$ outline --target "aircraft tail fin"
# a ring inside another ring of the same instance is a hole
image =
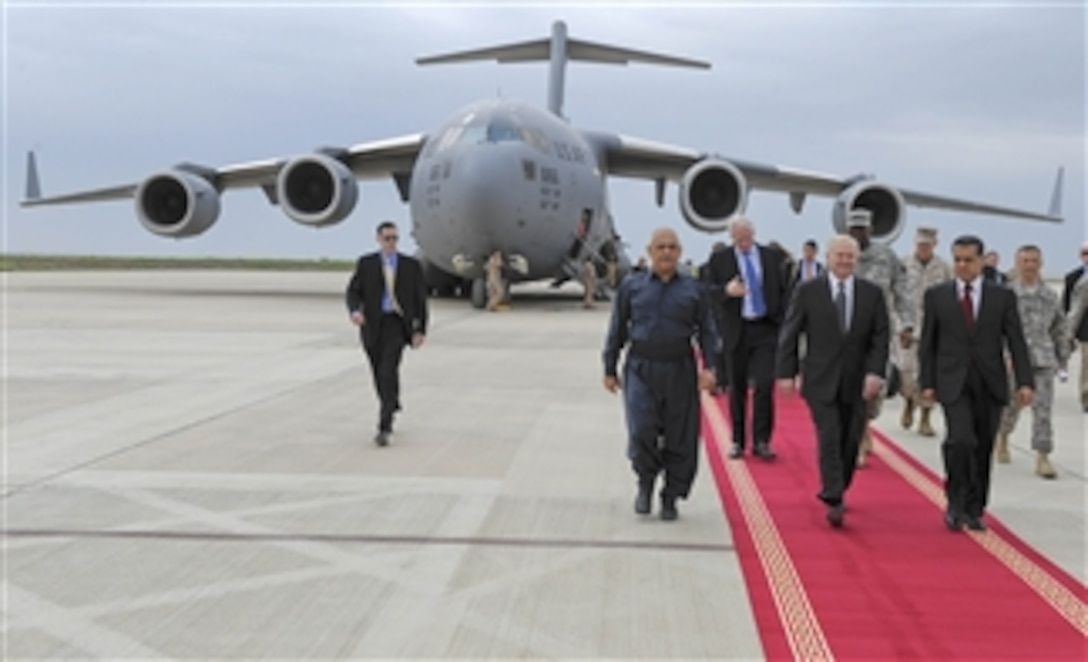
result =
[[[549,76],[548,109],[556,115],[562,117],[565,66],[568,60],[623,65],[633,62],[673,66],[709,69],[711,65],[705,62],[666,55],[567,38],[566,24],[560,20],[552,24],[551,38],[450,53],[416,59],[416,63],[422,65],[494,60],[501,64],[537,61],[549,61]]]
[[[1058,168],[1058,170],[1051,198],[1048,214],[1053,217],[1060,218],[1062,214],[1063,180],[1064,176],[1064,166]]]
[[[41,198],[41,190],[35,154],[32,149],[27,155],[27,175],[25,195],[25,199],[28,201],[36,200]]]

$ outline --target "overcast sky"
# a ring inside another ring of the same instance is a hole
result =
[[[141,229],[130,201],[22,210],[26,149],[37,149],[45,195],[132,182],[181,161],[221,165],[436,129],[461,106],[496,95],[542,104],[546,101],[547,64],[415,66],[417,56],[545,37],[553,20],[564,19],[571,37],[709,60],[711,71],[573,63],[568,69],[565,113],[577,127],[608,130],[729,156],[847,176],[864,171],[906,188],[1040,211],[1046,209],[1058,165],[1067,169],[1062,226],[910,208],[899,250],[907,251],[918,224],[939,226],[944,251],[955,234],[973,230],[1000,251],[1007,267],[1014,247],[1028,240],[1043,245],[1052,274],[1072,267],[1085,234],[1085,9],[1081,2],[1013,5],[839,6],[636,6],[610,5],[424,6],[279,5],[114,3],[77,7],[9,0],[4,17],[5,250],[22,253],[348,257],[373,248],[373,229],[378,219],[408,220],[391,181],[366,182],[354,213],[339,226],[318,230],[295,225],[256,190],[229,191],[217,224],[200,237],[178,241],[159,238]],[[690,256],[701,262],[716,237],[685,226],[671,185],[663,208],[655,207],[652,183],[613,179],[608,185],[619,232],[639,249],[655,225],[677,226]],[[809,236],[823,242],[831,233],[831,200],[811,198],[796,216],[784,196],[756,191],[747,206],[761,240],[777,239],[793,250]]]

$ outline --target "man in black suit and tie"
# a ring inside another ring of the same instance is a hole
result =
[[[1081,317],[1076,327],[1071,329],[1074,340],[1078,343],[1081,351],[1080,392],[1080,399],[1083,411],[1088,414],[1088,315]],[[1081,244],[1080,252],[1082,264],[1065,275],[1062,299],[1063,309],[1067,315],[1071,309],[1072,296],[1077,284],[1088,272],[1088,242]]]
[[[822,490],[817,496],[827,507],[826,517],[833,527],[841,527],[844,519],[844,495],[854,476],[860,442],[867,420],[867,402],[875,398],[883,387],[889,348],[889,320],[884,296],[880,286],[854,276],[860,249],[856,239],[841,234],[830,241],[827,255],[828,273],[799,284],[793,295],[779,338],[777,369],[780,389],[787,397],[794,392],[799,371],[801,376],[800,390],[808,405],[817,432]],[[799,340],[802,333],[806,337],[807,353],[802,362],[799,357]]]
[[[380,446],[386,446],[392,433],[394,413],[401,409],[399,397],[399,367],[404,347],[409,344],[415,349],[423,345],[428,318],[427,295],[421,265],[415,258],[397,252],[398,230],[394,223],[385,220],[376,228],[380,251],[360,257],[346,291],[346,302],[352,323],[359,327],[362,344],[370,363],[375,387],[380,401],[378,432],[373,441]]]
[[[791,290],[799,284],[817,277],[823,275],[825,269],[824,265],[817,260],[818,246],[815,240],[809,239],[804,243],[802,251],[802,259],[798,261],[791,271],[788,286]]]
[[[749,379],[755,383],[752,422],[753,454],[769,461],[776,456],[769,446],[774,424],[773,389],[778,332],[785,309],[787,287],[786,258],[782,251],[754,243],[754,227],[748,219],[739,216],[729,227],[734,246],[711,255],[708,265],[711,293],[718,306],[722,319],[723,352],[729,373],[729,394],[733,433],[733,445],[729,455],[732,459],[743,456],[746,437],[746,407]]]
[[[1033,396],[1033,374],[1018,311],[1016,295],[1012,290],[982,278],[984,243],[975,236],[966,235],[956,239],[952,246],[954,280],[929,288],[924,297],[924,323],[919,351],[920,385],[924,402],[939,401],[944,411],[947,431],[942,450],[946,476],[945,489],[948,503],[944,521],[949,529],[958,531],[963,524],[975,531],[986,530],[982,518],[988,498],[993,446],[1001,412],[1009,397],[1005,352],[1007,347],[1017,387],[1016,397],[1021,408],[1029,406]]]

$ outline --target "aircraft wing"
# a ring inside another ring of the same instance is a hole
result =
[[[655,180],[659,182],[659,204],[662,182],[667,181],[680,181],[690,167],[705,159],[716,159],[727,161],[742,172],[750,188],[789,193],[796,212],[800,210],[800,205],[806,195],[837,197],[857,182],[873,178],[867,175],[844,177],[714,155],[689,149],[622,135],[584,131],[584,136],[595,148],[607,173],[611,175]],[[907,205],[1062,223],[1060,205],[1063,171],[1059,169],[1049,211],[1042,213],[897,188]]]
[[[316,151],[338,159],[350,168],[358,179],[376,179],[389,176],[405,176],[409,174],[426,138],[425,134],[413,134],[405,136],[359,144],[345,148],[323,148]],[[174,169],[205,177],[219,191],[233,188],[262,187],[268,192],[274,190],[278,173],[291,158],[275,158],[211,168],[187,163],[178,164]],[[133,198],[140,184],[135,183],[45,197],[41,196],[40,186],[35,157],[32,151],[28,156],[26,199],[20,204],[24,207],[128,199]]]

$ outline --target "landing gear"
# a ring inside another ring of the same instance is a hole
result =
[[[477,309],[484,309],[487,302],[487,289],[485,280],[481,278],[477,278],[472,281],[471,288],[471,302],[473,307]]]

